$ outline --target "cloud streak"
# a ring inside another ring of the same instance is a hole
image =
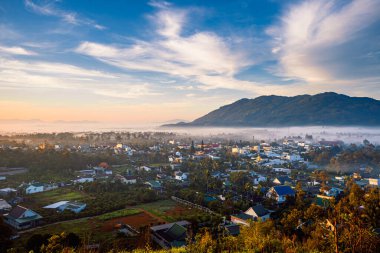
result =
[[[144,97],[160,95],[160,93],[152,91],[150,83],[145,83],[141,84],[141,80],[125,75],[108,73],[103,71],[91,70],[67,64],[36,61],[17,60],[0,57],[0,89],[19,89],[23,90],[50,89],[61,89],[75,91],[85,91],[91,94],[99,95],[105,97],[134,99]]]
[[[50,16],[59,18],[66,23],[73,25],[85,25],[99,30],[103,30],[107,28],[106,27],[98,24],[94,21],[90,19],[81,17],[75,12],[71,12],[58,9],[54,4],[54,2],[48,2],[47,4],[43,5],[39,5],[34,2],[31,0],[25,0],[25,7],[29,10],[35,13],[46,16]]]
[[[18,55],[38,55],[35,52],[28,50],[24,48],[15,46],[11,47],[7,47],[0,45],[0,52],[5,54]]]

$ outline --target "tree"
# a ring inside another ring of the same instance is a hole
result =
[[[193,154],[195,153],[195,149],[194,142],[193,139],[191,143],[190,153]]]
[[[47,244],[48,240],[48,239],[52,236],[47,234],[43,235],[39,234],[33,234],[28,240],[26,244],[26,248],[28,251],[32,251],[35,253],[39,253],[42,246],[42,245]]]
[[[71,233],[67,234],[66,239],[65,237],[64,242],[65,246],[73,248],[77,248],[81,244],[81,240],[79,236],[74,233],[70,232]]]
[[[3,222],[3,219],[0,215],[0,252],[6,252],[6,251],[11,245],[10,237],[12,233],[11,229]]]

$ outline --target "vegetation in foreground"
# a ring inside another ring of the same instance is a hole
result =
[[[185,248],[174,249],[166,251],[162,250],[156,251],[151,249],[152,243],[148,242],[143,249],[125,251],[127,241],[120,240],[119,244],[115,244],[111,252],[225,252],[356,252],[376,252],[380,245],[379,234],[373,229],[379,227],[380,207],[379,203],[380,197],[379,189],[375,188],[365,192],[357,185],[349,182],[344,196],[336,203],[332,203],[329,207],[323,208],[314,204],[308,206],[299,198],[303,192],[299,192],[292,204],[278,221],[270,220],[263,222],[252,222],[248,227],[242,227],[240,235],[233,237],[218,231],[207,229],[202,229],[190,240]],[[84,247],[85,243],[80,241],[75,234],[60,233],[47,238],[40,235],[40,249],[34,245],[34,252],[56,252],[92,252]],[[36,234],[34,239],[29,241],[36,242]],[[28,250],[33,250],[30,244]],[[11,250],[8,252],[18,252]]]

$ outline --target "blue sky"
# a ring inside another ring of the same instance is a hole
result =
[[[259,1],[150,1],[130,0],[126,1],[32,0],[2,0],[0,4],[0,104],[0,119],[89,120],[130,123],[135,122],[154,122],[175,119],[191,120],[223,105],[244,97],[252,98],[271,94],[291,96],[302,94],[313,94],[330,91],[356,96],[367,96],[380,99],[380,0],[318,0],[296,1],[275,0]]]

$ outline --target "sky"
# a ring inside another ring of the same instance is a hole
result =
[[[16,119],[21,120],[39,119],[45,121],[95,121],[99,122],[134,123],[164,122],[174,120],[193,120],[213,110],[242,98],[253,98],[263,95],[278,95],[291,96],[331,91],[354,96],[365,96],[380,99],[380,0],[307,0],[303,1],[271,0],[237,0],[233,1],[195,0],[160,1],[124,0],[103,1],[96,0],[0,0],[0,120]]]

